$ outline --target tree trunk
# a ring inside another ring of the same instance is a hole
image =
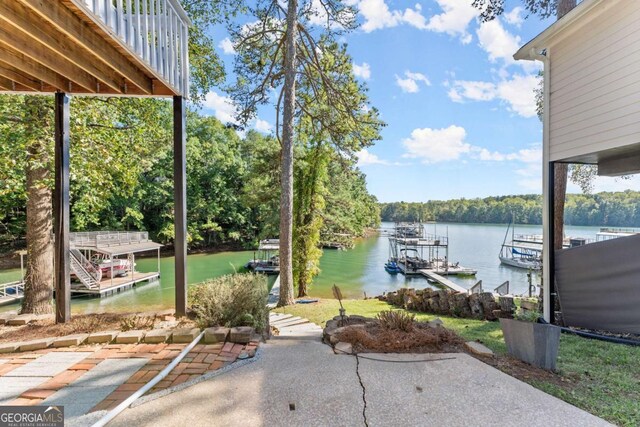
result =
[[[566,191],[568,178],[568,165],[563,163],[555,164],[554,173],[554,222],[553,226],[554,230],[554,249],[562,249],[564,233],[564,211],[566,195]],[[577,0],[557,0],[557,19],[559,20],[576,6]]]
[[[286,20],[287,30],[285,43],[286,49],[285,60],[284,104],[281,161],[281,193],[280,216],[279,248],[280,266],[280,292],[278,306],[294,304],[293,290],[292,247],[293,221],[293,156],[294,122],[296,87],[296,50],[297,28],[297,0],[289,0]]]
[[[27,127],[27,165],[26,169],[27,211],[26,237],[27,241],[27,259],[24,296],[22,303],[22,313],[30,313],[41,314],[53,312],[52,300],[53,291],[52,202],[52,194],[48,184],[51,160],[46,138],[42,134],[42,130],[51,130],[47,124],[50,120],[47,101],[41,97],[27,96],[25,100],[25,108],[29,113]]]

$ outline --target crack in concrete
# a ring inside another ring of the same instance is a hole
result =
[[[357,354],[354,354],[354,355],[356,359],[356,374],[358,378],[360,385],[362,389],[362,394],[363,404],[364,404],[362,413],[363,415],[364,423],[365,427],[369,427],[367,418],[366,413],[367,404],[366,395],[366,389],[363,382],[359,372],[359,358]]]

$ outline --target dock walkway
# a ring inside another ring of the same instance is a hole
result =
[[[455,291],[464,293],[468,293],[468,289],[467,289],[436,273],[432,270],[425,269],[421,269],[417,271],[422,275],[441,284],[442,285],[447,287]]]

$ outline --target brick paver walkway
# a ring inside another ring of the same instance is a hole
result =
[[[14,374],[18,368],[29,370],[39,364],[37,360],[45,356],[54,361],[56,353],[80,352],[86,353],[83,358],[48,378],[43,378],[37,386],[32,386],[4,404],[17,405],[37,405],[55,398],[57,404],[71,404],[75,402],[64,402],[64,396],[68,394],[70,400],[75,393],[60,393],[64,389],[72,389],[87,386],[83,382],[83,377],[87,379],[86,384],[96,383],[115,388],[105,397],[100,393],[95,394],[97,401],[92,404],[89,412],[112,409],[142,387],[168,365],[188,344],[111,344],[67,348],[39,350],[31,353],[3,354],[0,360],[0,382],[7,381],[16,384],[26,377]],[[170,373],[148,393],[153,393],[185,382],[233,363],[242,352],[252,353],[257,349],[258,342],[253,341],[246,345],[230,343],[208,344],[198,344],[187,355]],[[144,363],[139,369],[135,365],[130,376],[109,382],[109,376],[101,377],[100,381],[91,380],[85,375],[104,362],[116,359],[133,359],[140,360]]]

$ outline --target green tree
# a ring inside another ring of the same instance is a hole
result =
[[[287,305],[293,303],[293,264],[292,255],[293,233],[293,163],[296,116],[304,112],[302,103],[296,97],[296,84],[305,85],[315,90],[309,93],[320,101],[326,100],[332,115],[341,115],[347,124],[352,119],[354,111],[351,101],[337,89],[336,79],[343,77],[338,71],[327,73],[321,61],[324,53],[321,46],[329,44],[336,35],[355,28],[355,11],[339,0],[310,0],[306,1],[288,0],[286,9],[277,0],[266,0],[248,8],[251,15],[257,18],[257,23],[231,27],[231,31],[237,53],[235,67],[238,80],[232,91],[233,98],[240,106],[239,119],[244,124],[254,117],[258,105],[274,101],[276,108],[276,136],[281,145],[280,190],[280,271],[281,285],[279,305]],[[279,89],[279,95],[272,100],[271,89]]]

